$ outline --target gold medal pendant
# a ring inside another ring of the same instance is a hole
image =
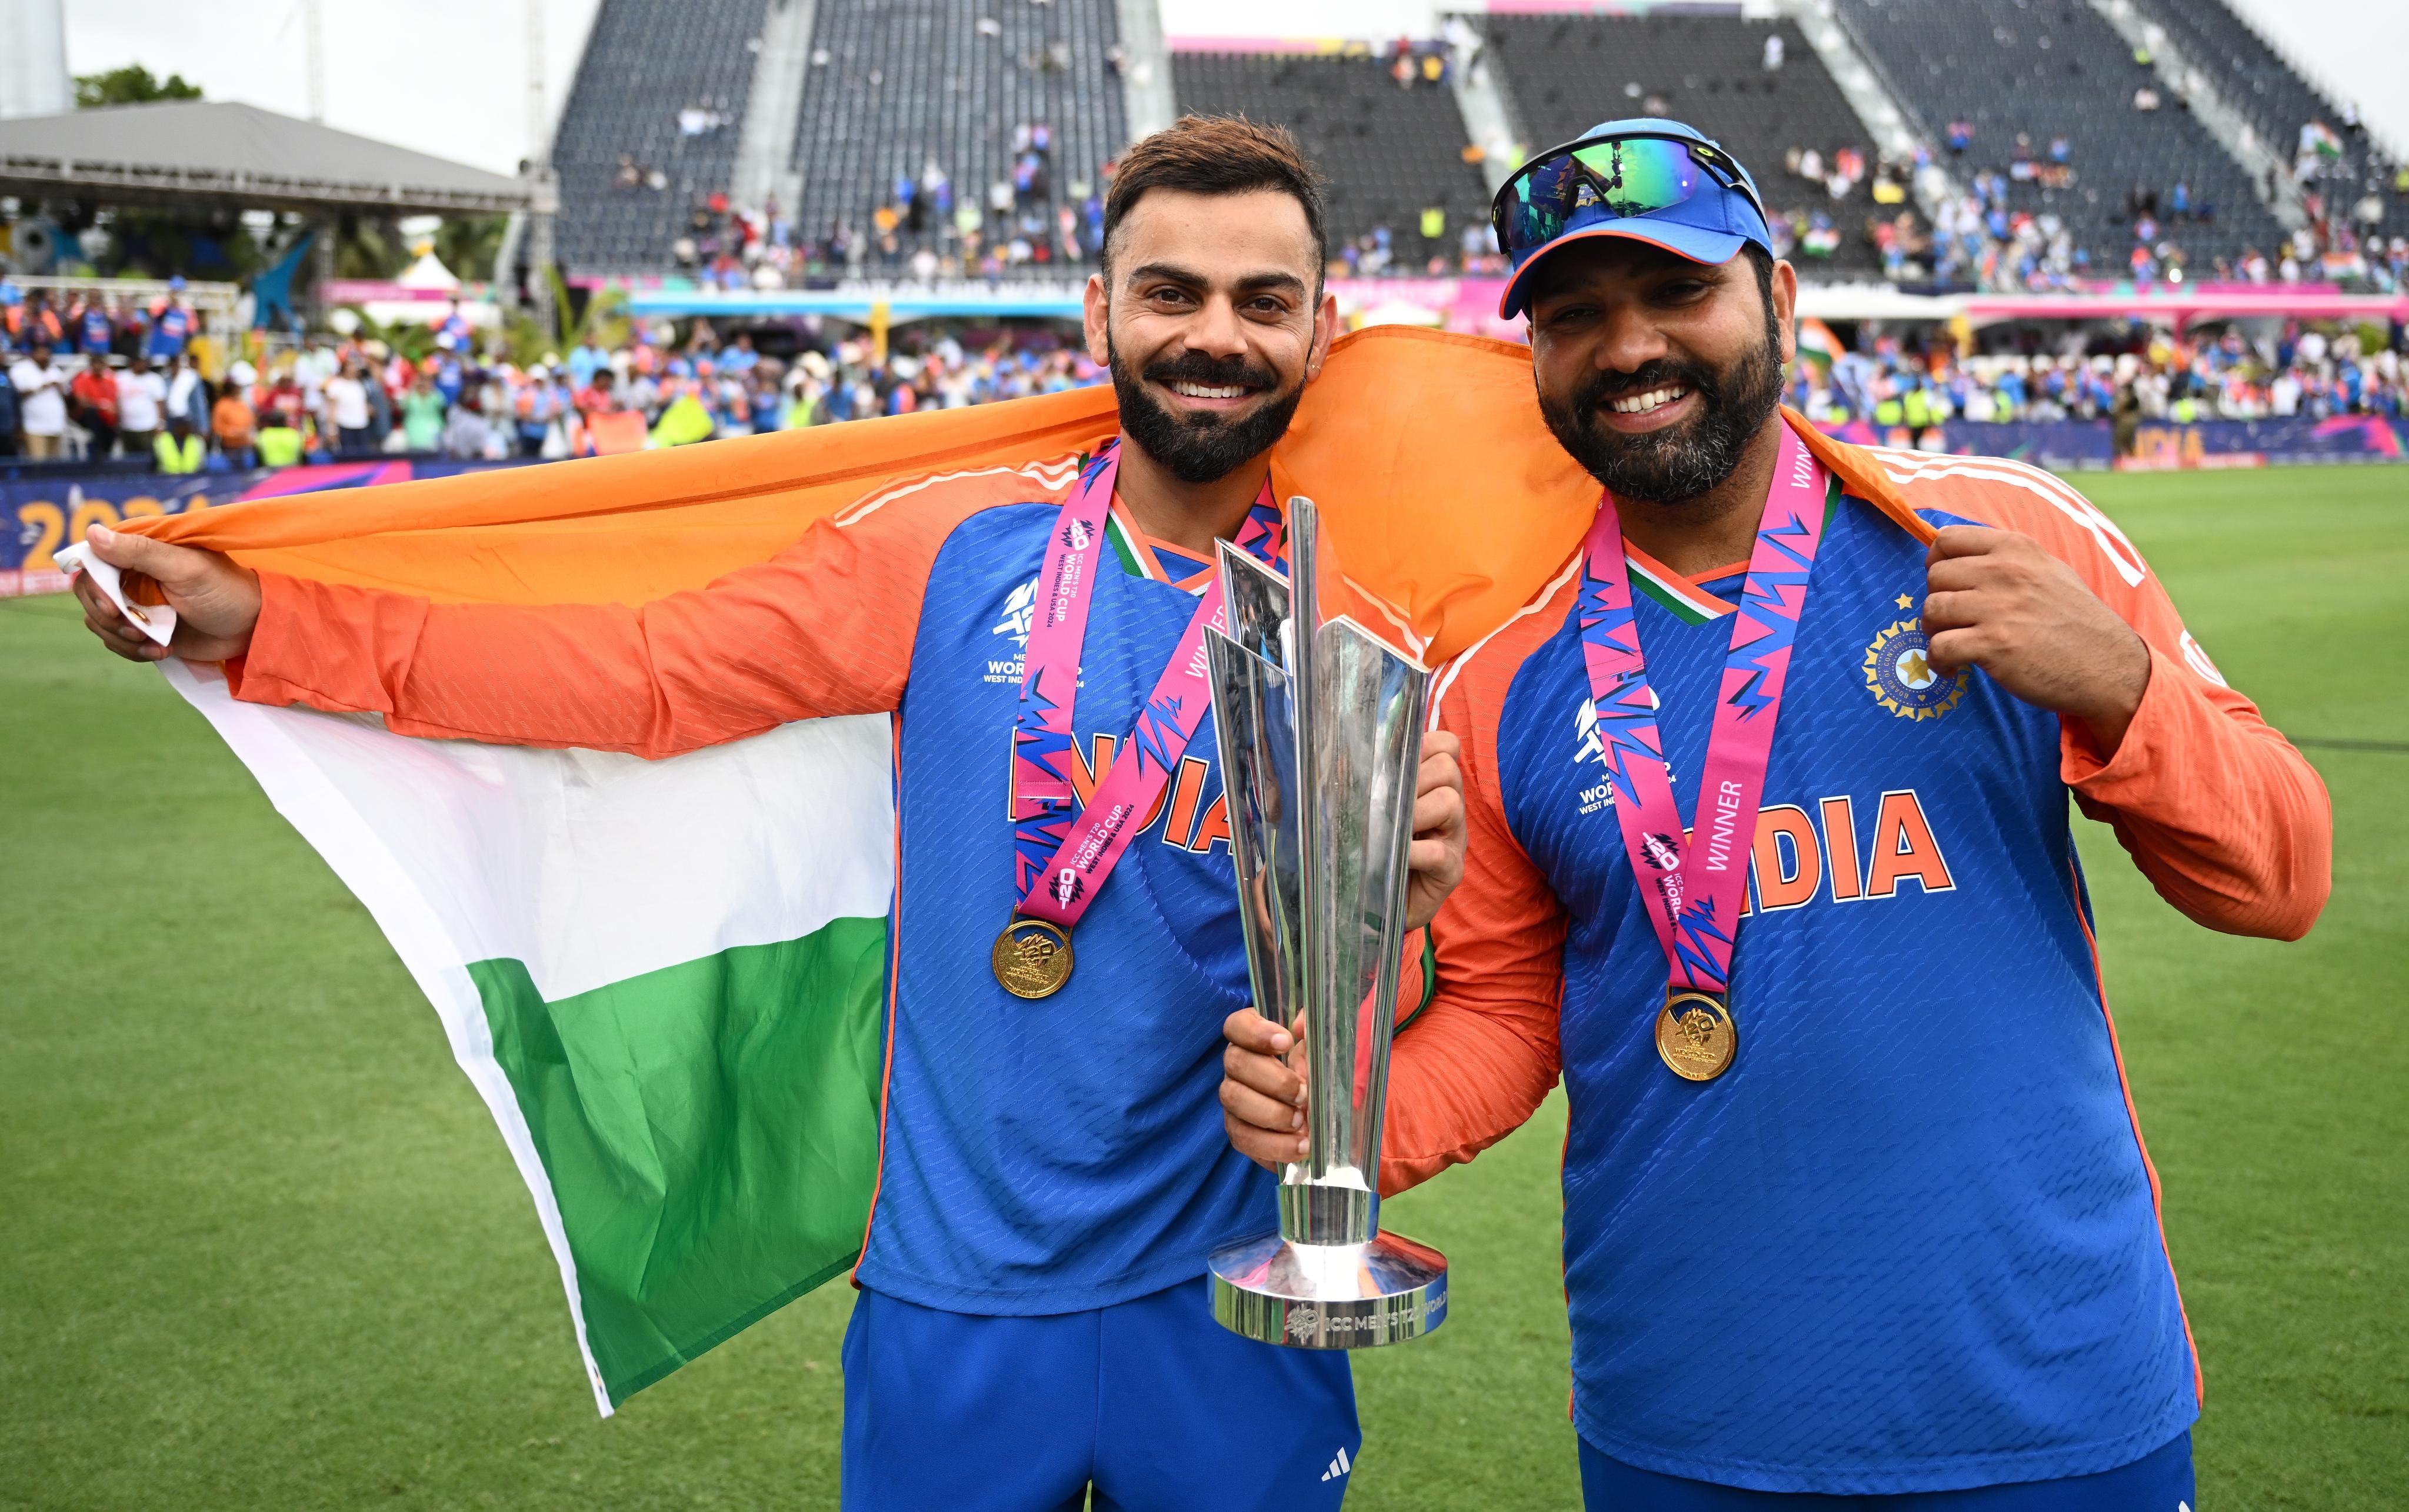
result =
[[[1001,986],[1017,997],[1032,1000],[1048,997],[1061,988],[1070,977],[1075,958],[1068,931],[1048,921],[1017,916],[998,936],[991,951],[991,969]]]
[[[1675,1074],[1692,1082],[1706,1082],[1720,1076],[1732,1064],[1737,1049],[1737,1026],[1724,1002],[1708,994],[1693,991],[1670,990],[1655,1024],[1655,1043],[1661,1058]]]

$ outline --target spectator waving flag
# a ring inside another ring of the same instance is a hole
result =
[[[169,662],[164,668],[374,916],[441,1016],[454,1054],[504,1133],[561,1270],[593,1390],[603,1411],[854,1261],[878,1168],[894,832],[886,716],[807,720],[656,762],[608,752],[504,747],[397,732],[380,719],[236,701],[228,685],[243,670]],[[1114,433],[1112,393],[1096,388],[878,422],[361,490],[338,511],[307,495],[127,523],[126,528],[226,552],[261,569],[458,602],[644,604],[776,554],[810,528],[834,529],[936,477],[977,473],[1041,497],[1066,487],[1082,454]],[[1359,611],[1435,662],[1501,622],[1566,560],[1595,506],[1596,487],[1548,437],[1532,402],[1527,352],[1503,343],[1382,326],[1340,340],[1274,459],[1275,487],[1319,499]]]
[[[1845,349],[1828,326],[1819,319],[1808,317],[1798,320],[1796,326],[1796,353],[1798,360],[1814,369],[1819,384],[1827,384],[1833,365]]]

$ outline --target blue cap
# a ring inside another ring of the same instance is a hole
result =
[[[1603,204],[1577,210],[1556,237],[1520,255],[1501,298],[1499,317],[1506,320],[1525,311],[1528,274],[1544,259],[1570,243],[1595,238],[1617,237],[1646,242],[1698,263],[1720,265],[1738,255],[1745,245],[1754,244],[1772,256],[1771,235],[1764,216],[1748,195],[1702,172],[1697,194],[1680,204],[1638,216],[1618,215]],[[1714,141],[1686,123],[1661,118],[1632,118],[1601,122],[1581,135],[1583,139],[1626,135],[1657,135],[1689,139],[1714,148],[1736,167],[1753,191],[1753,177]]]

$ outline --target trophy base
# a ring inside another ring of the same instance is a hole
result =
[[[1296,1243],[1275,1231],[1220,1246],[1210,1255],[1215,1318],[1233,1332],[1260,1342],[1300,1348],[1353,1349],[1405,1342],[1432,1332],[1445,1320],[1447,1304],[1447,1262],[1438,1250],[1382,1231],[1366,1243],[1325,1246]]]

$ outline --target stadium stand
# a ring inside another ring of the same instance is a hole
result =
[[[1520,126],[1534,150],[1554,145],[1608,118],[1657,113],[1686,121],[1718,140],[1748,165],[1774,213],[1824,211],[1839,237],[1829,257],[1794,256],[1806,276],[1874,279],[1878,263],[1864,224],[1876,209],[1870,194],[1872,151],[1869,136],[1794,22],[1770,22],[1730,16],[1664,14],[1642,17],[1496,16],[1484,22],[1494,65],[1502,65]],[[1789,166],[1793,154],[1811,148],[1827,166],[1843,148],[1863,155],[1868,170],[1836,202],[1825,186],[1798,178]],[[1766,68],[1767,36],[1782,37],[1781,67]]]
[[[1288,127],[1326,181],[1328,237],[1335,257],[1345,242],[1360,243],[1387,228],[1391,273],[1421,273],[1434,256],[1452,266],[1463,250],[1464,228],[1486,225],[1490,196],[1478,166],[1464,160],[1467,135],[1451,89],[1418,77],[1410,87],[1401,87],[1391,73],[1392,61],[1365,56],[1180,52],[1173,57],[1175,100],[1183,112],[1238,115]],[[1422,236],[1424,211],[1441,211],[1437,237]]]
[[[2220,0],[2135,0],[2139,12],[2161,26],[2190,65],[2205,74],[2229,107],[2242,114],[2264,142],[2287,159],[2296,153],[2301,126],[2321,121],[2342,140],[2343,159],[2330,178],[2356,194],[2371,188],[2379,190],[2379,203],[2387,203],[2388,233],[2409,232],[2409,218],[2381,196],[2383,156],[2364,129],[2301,76],[2256,29]]]
[[[1972,142],[1949,166],[1963,180],[1983,170],[2009,171],[2019,150],[2042,163],[2054,137],[2068,139],[2070,182],[2049,188],[2039,179],[2011,179],[2006,196],[2011,209],[2062,217],[2099,276],[2114,277],[2134,251],[2135,192],[2156,195],[2160,208],[2156,243],[2171,240],[2204,277],[2214,258],[2236,259],[2246,247],[2272,254],[2286,236],[2235,161],[2177,99],[2167,98],[2153,111],[2136,108],[2136,93],[2157,82],[2099,15],[2081,0],[1839,0],[1838,15],[1929,140],[1941,141],[1952,122],[1974,127]],[[2185,185],[2193,207],[2214,207],[2214,220],[2173,217],[2169,207],[2176,184]]]
[[[983,4],[978,0],[820,0],[793,161],[805,184],[798,228],[804,237],[825,239],[835,226],[863,229],[882,203],[893,203],[899,176],[918,179],[930,160],[947,176],[954,205],[985,205],[991,185],[1013,181],[1017,133],[1041,124],[1051,132],[1042,192],[1017,195],[1014,226],[1042,247],[1058,238],[1057,212],[1103,191],[1099,169],[1125,146],[1123,94],[1117,65],[1118,23],[1113,0],[1054,0],[1048,4]],[[991,217],[982,232],[990,242],[999,238]]]
[[[2300,126],[2319,119],[2341,130],[2343,117],[2334,104],[2322,98],[2284,62],[2259,36],[2218,0],[2137,0],[2137,8],[2148,19],[2162,26],[2191,65],[2205,71],[2229,105],[2247,118],[2262,138],[2285,154],[2292,151]]]
[[[601,0],[555,136],[553,159],[560,182],[563,209],[556,226],[556,255],[565,272],[575,275],[658,270],[668,264],[671,247],[699,202],[728,188],[753,69],[752,43],[760,34],[766,0],[686,0],[671,13],[654,0]],[[637,182],[623,181],[632,165]]]

